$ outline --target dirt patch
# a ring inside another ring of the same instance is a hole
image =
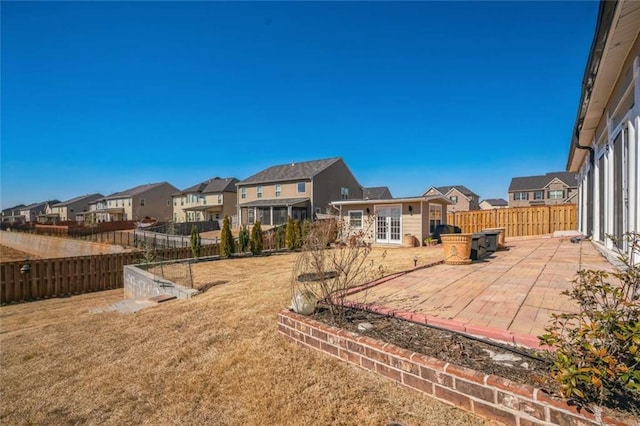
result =
[[[19,261],[27,259],[40,259],[40,257],[35,255],[18,250],[5,246],[0,246],[0,262],[6,262]]]
[[[483,372],[487,374],[493,374],[517,382],[540,386],[538,378],[548,374],[550,363],[542,359],[536,351],[499,344],[494,345],[458,334],[397,318],[355,309],[350,309],[346,312],[345,321],[340,328],[363,335],[441,360]],[[314,315],[314,319],[333,325],[328,309],[322,309]],[[368,324],[364,330],[357,327],[364,324]]]

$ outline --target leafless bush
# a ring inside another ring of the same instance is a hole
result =
[[[345,223],[337,223],[338,236],[342,240],[330,247],[336,236],[336,224],[329,221],[316,222],[303,242],[302,249],[294,264],[291,290],[293,303],[296,311],[296,301],[303,300],[307,302],[315,299],[322,304],[326,305],[334,322],[339,324],[343,322],[345,313],[344,302],[350,290],[373,280],[383,275],[384,270],[381,264],[377,265],[369,256],[371,252],[370,239],[370,232],[375,221],[369,220],[363,224],[362,229],[347,229]],[[348,243],[344,243],[345,238]]]

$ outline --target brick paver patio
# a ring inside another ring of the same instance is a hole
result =
[[[352,301],[369,303],[408,317],[423,315],[428,323],[456,329],[473,330],[473,334],[481,334],[491,337],[515,335],[526,337],[520,343],[536,346],[534,337],[543,333],[552,313],[567,312],[575,308],[569,298],[560,294],[562,290],[569,289],[576,272],[580,269],[611,269],[613,268],[589,241],[573,243],[567,238],[542,238],[507,241],[508,250],[499,251],[469,265],[438,265],[413,271],[351,296]]]

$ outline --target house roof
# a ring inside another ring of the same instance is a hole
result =
[[[453,204],[453,202],[448,198],[442,195],[432,195],[426,196],[422,196],[410,197],[383,199],[359,200],[355,199],[334,201],[329,204],[336,206],[346,205],[379,204],[390,204],[408,202],[418,202],[439,201],[445,204]]]
[[[36,209],[39,208],[44,207],[48,204],[51,205],[56,204],[61,202],[58,200],[49,200],[47,201],[40,202],[34,203],[20,208],[19,207],[20,211]]]
[[[391,192],[387,186],[382,186],[378,187],[363,188],[363,199],[377,199],[388,198],[392,198]],[[388,196],[385,196],[385,193],[388,193]]]
[[[93,194],[89,194],[80,196],[70,199],[66,201],[51,205],[51,207],[62,207],[76,203],[81,201],[85,199],[92,199],[90,200],[97,199],[103,197],[103,195],[99,193],[95,193]]]
[[[228,192],[237,192],[236,184],[240,181],[235,178],[223,178],[215,177],[187,188],[172,195],[180,195],[194,193],[201,193],[206,194]]]
[[[485,202],[492,206],[508,206],[508,202],[505,200],[501,198],[497,199],[486,199],[481,202]]]
[[[640,32],[640,7],[637,1],[629,0],[621,0],[614,2],[601,0],[595,31],[582,81],[581,95],[571,138],[567,163],[567,170],[577,171],[587,157],[587,150],[577,148],[576,143],[583,147],[591,147],[598,125],[609,106],[608,102],[617,83],[620,78],[623,67]]]
[[[342,160],[339,156],[331,158],[309,161],[295,163],[295,162],[270,167],[239,182],[237,185],[253,184],[299,180],[306,179],[310,179],[319,173],[335,163]]]
[[[121,198],[125,198],[132,197],[138,195],[165,184],[170,185],[168,182],[157,182],[159,183],[154,183],[139,185],[135,187],[128,189],[124,191],[113,193],[105,197],[106,200]]]
[[[474,196],[478,197],[478,195],[473,192],[466,187],[462,185],[453,185],[451,186],[441,186],[435,187],[433,186],[429,188],[425,192],[425,193],[432,189],[432,188],[435,189],[443,195],[445,195],[453,189],[457,190],[464,195],[468,197],[470,197]]]
[[[304,203],[310,201],[310,198],[277,198],[275,199],[264,199],[256,200],[242,204],[238,204],[238,207],[266,207],[264,206],[285,207],[292,206]]]
[[[558,179],[570,187],[578,187],[577,177],[577,173],[573,172],[554,172],[543,175],[536,176],[518,177],[512,178],[508,192],[520,191],[541,190],[545,188],[549,183],[555,179]]]
[[[24,204],[18,204],[20,205],[11,206],[13,207],[6,208],[2,210],[2,214],[4,215],[4,214],[13,212],[13,210],[16,210],[21,208],[24,207]]]

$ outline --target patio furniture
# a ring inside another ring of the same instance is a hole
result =
[[[470,260],[478,260],[487,254],[488,241],[487,240],[487,235],[483,233],[476,233],[472,235],[471,245]]]
[[[487,245],[486,250],[489,252],[493,252],[497,251],[498,247],[498,242],[499,234],[502,232],[496,229],[486,229],[481,232],[487,237]]]

